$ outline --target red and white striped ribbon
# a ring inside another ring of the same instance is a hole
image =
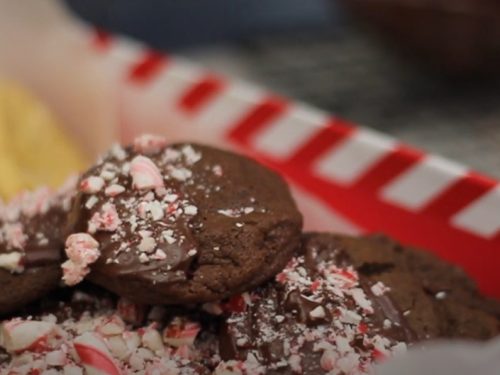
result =
[[[181,59],[168,56],[101,32],[94,32],[91,39],[97,58],[109,61],[120,80],[120,113],[126,139],[146,124],[151,128],[176,134],[176,138],[200,141],[233,148],[251,155],[281,172],[298,189],[307,195],[304,205],[326,206],[308,227],[367,232],[384,232],[405,243],[428,248],[444,258],[462,266],[475,278],[484,292],[500,297],[500,186],[498,182],[437,156],[424,153],[387,136],[366,128],[360,127],[316,109],[278,97],[250,84],[223,78]],[[310,218],[309,209],[305,206],[306,220]]]

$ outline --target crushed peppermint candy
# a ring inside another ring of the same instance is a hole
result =
[[[133,147],[136,152],[148,155],[156,153],[162,150],[167,144],[167,140],[161,136],[148,134],[144,134],[136,138],[133,142]]]
[[[310,370],[306,373],[327,373],[332,375],[351,374],[372,374],[372,364],[377,361],[405,351],[406,344],[385,336],[383,331],[392,328],[392,323],[388,320],[379,326],[374,319],[374,306],[360,283],[359,276],[352,266],[341,264],[334,259],[324,259],[315,254],[316,264],[313,270],[303,255],[293,258],[283,272],[276,276],[276,281],[251,293],[249,298],[253,305],[244,302],[242,307],[229,310],[225,330],[240,352],[234,360],[221,364],[218,369],[222,375],[228,368],[235,369],[242,375],[259,374],[248,370],[246,356],[250,355],[255,358],[262,374],[268,371],[288,368],[294,373],[301,373],[305,364],[316,371]],[[381,295],[390,291],[383,283],[376,283],[370,288],[373,294]],[[271,350],[264,353],[262,347]]]
[[[59,250],[62,246],[61,229],[64,223],[76,190],[77,179],[73,175],[56,191],[46,187],[41,187],[33,191],[20,193],[9,202],[0,204],[0,269],[4,269],[14,273],[20,273],[31,266],[25,262],[27,252],[41,248],[47,251],[42,253],[47,256],[47,261],[53,261],[59,259]]]
[[[98,176],[91,176],[87,178],[86,178],[81,181],[79,189],[83,192],[89,194],[93,194],[99,192],[104,186],[105,182],[103,178]]]
[[[255,211],[254,207],[247,206],[249,207],[243,207],[235,209],[218,209],[217,212],[222,215],[232,218],[236,218],[240,217],[244,215],[247,215]]]
[[[215,368],[219,361],[215,348],[204,354],[194,342],[202,328],[200,324],[185,317],[176,317],[171,321],[165,319],[162,307],[152,307],[146,320],[144,315],[134,322],[139,326],[127,323],[127,318],[122,315],[124,303],[119,301],[117,309],[113,308],[113,302],[84,292],[75,291],[71,302],[67,303],[60,302],[59,311],[63,312],[56,316],[50,313],[43,313],[36,317],[14,318],[0,322],[0,346],[9,356],[8,360],[0,360],[0,374],[19,374],[82,375],[96,373],[110,375],[168,374],[191,375],[211,373],[206,365]],[[82,303],[87,306],[84,312],[73,311],[74,307]],[[137,311],[142,308],[125,301],[127,308]]]
[[[74,285],[80,282],[90,272],[88,266],[96,261],[100,255],[99,244],[92,236],[86,233],[76,233],[71,235],[67,238],[65,250],[68,260],[61,265],[63,272],[63,281],[68,285]]]
[[[134,187],[138,189],[149,189],[162,187],[164,186],[163,177],[155,163],[149,158],[144,156],[139,155],[134,158],[131,162],[130,167],[130,173],[132,177]]]

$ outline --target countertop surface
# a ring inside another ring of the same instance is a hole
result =
[[[489,80],[464,82],[457,79],[444,79],[436,74],[417,68],[412,64],[392,54],[365,34],[350,30],[333,33],[298,33],[252,39],[240,44],[190,50],[182,52],[222,73],[251,80],[286,96],[301,100],[355,122],[382,131],[420,148],[452,159],[491,176],[500,178],[500,83]]]

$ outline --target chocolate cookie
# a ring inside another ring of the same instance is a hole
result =
[[[242,368],[249,373],[255,369],[267,374],[289,374],[354,373],[359,374],[368,373],[373,362],[405,350],[407,346],[422,340],[439,337],[489,338],[499,333],[499,319],[479,307],[481,298],[463,275],[454,268],[424,254],[403,248],[385,239],[368,237],[357,238],[327,234],[310,234],[304,236],[302,252],[272,281],[245,296],[242,303],[228,315],[220,336],[220,354],[226,362],[220,365],[225,369]],[[468,302],[455,298],[454,289],[458,295],[467,293]],[[432,269],[446,274],[432,278]],[[462,286],[469,288],[469,292],[460,291]],[[455,285],[448,283],[453,278]]]
[[[69,259],[63,266],[66,284],[75,284],[88,274],[88,279],[114,292],[135,302],[150,304],[184,304],[218,300],[252,288],[272,277],[283,268],[299,245],[302,219],[284,181],[276,174],[252,160],[229,152],[194,144],[179,144],[168,146],[162,137],[142,136],[127,148],[116,146],[82,177],[78,194],[71,214],[66,252]]]
[[[455,337],[477,339],[488,339],[500,333],[500,304],[480,295],[471,279],[459,268],[443,261],[427,251],[405,247],[382,235],[357,238],[344,236],[314,235],[308,241],[329,241],[344,248],[351,258],[355,267],[364,278],[372,281],[382,281],[391,288],[391,296],[400,308],[407,313],[406,319],[420,340],[446,337],[451,338]]]
[[[13,311],[42,296],[59,284],[61,275],[60,266],[62,259],[64,244],[61,228],[65,224],[75,181],[71,187],[71,181],[58,192],[54,192],[47,188],[41,188],[36,191],[22,194],[0,209],[0,284],[2,288],[0,295],[0,315]]]

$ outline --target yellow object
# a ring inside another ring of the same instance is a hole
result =
[[[77,146],[62,130],[48,109],[24,90],[14,85],[0,82],[0,197],[7,200],[23,189],[31,189],[39,185],[59,186],[67,176],[82,169],[85,165],[85,158]]]

